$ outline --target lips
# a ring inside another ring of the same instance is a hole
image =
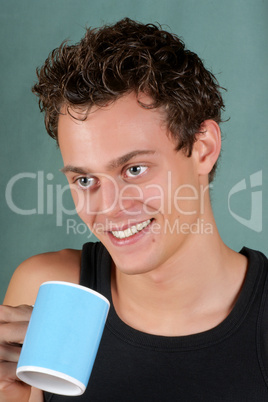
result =
[[[132,226],[124,230],[115,231],[111,231],[112,235],[117,238],[120,239],[125,239],[130,237],[141,231],[145,228],[151,223],[152,219],[149,219],[147,220]]]

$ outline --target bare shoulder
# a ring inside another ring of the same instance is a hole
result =
[[[44,282],[53,280],[66,281],[74,283],[79,283],[80,275],[81,250],[67,249],[66,249],[55,252],[49,252],[34,256],[26,260],[17,268],[12,277],[5,297],[4,304],[13,305],[13,306],[23,304],[34,304],[40,285]]]

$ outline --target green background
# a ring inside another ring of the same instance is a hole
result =
[[[198,53],[228,92],[224,94],[226,106],[225,118],[230,120],[222,125],[223,149],[220,165],[212,191],[212,200],[218,226],[223,239],[229,246],[238,251],[244,245],[261,250],[268,255],[267,236],[268,218],[267,207],[267,145],[268,123],[267,115],[268,15],[268,0],[80,0],[0,0],[0,19],[1,47],[0,63],[1,96],[1,148],[1,226],[0,239],[1,249],[0,302],[3,297],[12,274],[19,263],[34,254],[64,248],[81,248],[82,243],[94,239],[75,215],[64,215],[61,226],[57,214],[57,186],[66,186],[66,180],[59,171],[62,164],[60,155],[55,143],[45,132],[42,116],[39,112],[36,100],[30,89],[35,79],[35,68],[43,63],[49,52],[67,38],[76,43],[83,35],[85,26],[100,26],[106,23],[112,23],[126,16],[144,22],[158,22],[184,39],[187,47]],[[228,195],[235,184],[245,179],[248,188],[233,196],[231,206],[233,211],[246,219],[251,217],[251,198],[249,176],[262,170],[262,185],[257,189],[262,192],[263,208],[258,207],[263,227],[261,232],[257,232],[238,222],[230,213],[228,206]],[[14,176],[26,172],[33,176],[18,181],[14,187],[12,198],[15,204],[22,209],[35,209],[39,200],[44,199],[44,211],[39,210],[39,214],[21,215],[11,210],[5,198],[6,188]],[[73,206],[69,193],[65,190],[63,198],[64,208],[71,210]],[[68,220],[72,219],[73,229],[68,231]],[[35,178],[39,170],[39,180]]]

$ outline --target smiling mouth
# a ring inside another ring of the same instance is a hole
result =
[[[112,235],[119,239],[123,239],[128,238],[143,230],[145,228],[151,223],[153,219],[149,219],[145,221],[137,224],[130,227],[125,230],[117,231],[111,231]]]

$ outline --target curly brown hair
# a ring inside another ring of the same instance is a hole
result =
[[[38,82],[33,86],[33,91],[39,98],[39,104],[40,110],[45,112],[45,125],[50,136],[57,140],[57,132],[58,118],[62,106],[66,105],[68,110],[73,107],[78,106],[89,110],[93,105],[102,106],[117,99],[128,92],[145,93],[151,97],[152,105],[145,105],[139,102],[143,107],[154,108],[164,106],[166,113],[166,121],[168,129],[176,140],[178,150],[183,149],[189,157],[203,121],[207,119],[212,119],[218,123],[221,123],[221,111],[224,107],[219,85],[214,75],[205,68],[200,58],[194,53],[186,49],[182,40],[178,37],[153,24],[142,24],[126,18],[113,25],[107,25],[97,29],[87,29],[86,33],[79,43],[74,45],[68,45],[66,41],[62,43],[60,47],[53,50],[41,68],[37,70]],[[215,170],[215,166],[210,174],[210,180],[212,180]]]

